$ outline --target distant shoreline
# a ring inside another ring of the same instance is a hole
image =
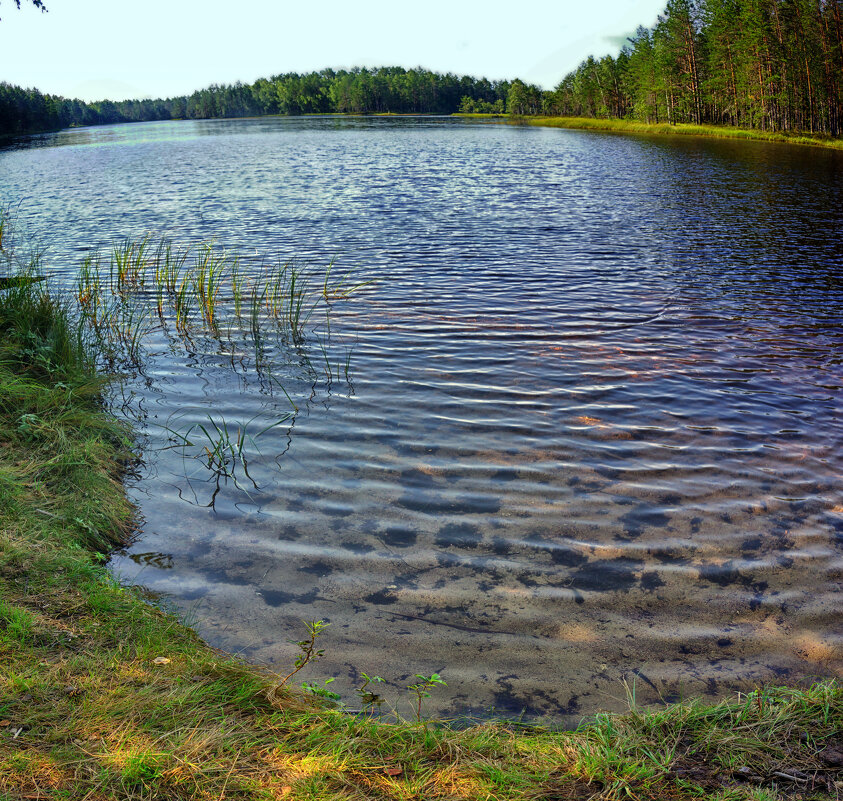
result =
[[[163,122],[284,118],[289,119],[319,117],[349,118],[356,117],[448,117],[477,120],[493,124],[522,125],[625,134],[637,134],[667,136],[692,136],[709,138],[750,140],[818,147],[835,150],[843,150],[843,137],[835,138],[801,133],[772,132],[724,126],[662,123],[652,124],[629,120],[573,117],[535,116],[513,116],[505,114],[465,113],[442,114],[434,113],[359,112],[325,112],[299,115],[276,114],[236,117],[176,118],[169,120],[145,120],[110,123],[100,123],[88,126],[73,126],[23,132],[0,134],[0,146],[20,137],[112,124],[122,125],[138,122]]]

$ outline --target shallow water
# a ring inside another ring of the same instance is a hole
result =
[[[70,276],[82,251],[151,229],[188,241],[211,237],[244,253],[276,251],[379,280],[332,308],[329,359],[339,364],[351,348],[349,381],[304,368],[290,349],[271,350],[276,376],[299,410],[292,420],[261,435],[247,481],[216,484],[200,463],[167,449],[167,430],[215,419],[272,421],[290,411],[290,401],[248,367],[248,354],[201,339],[188,352],[171,348],[161,331],[149,338],[145,375],[127,382],[116,400],[145,437],[147,464],[131,491],[144,520],[138,542],[111,561],[116,573],[169,599],[215,645],[288,670],[306,619],[331,621],[322,641],[326,656],[296,679],[338,678],[332,685],[353,708],[360,671],[386,678],[383,695],[409,715],[404,685],[435,670],[449,683],[430,698],[431,713],[547,716],[563,721],[625,704],[624,676],[645,701],[750,688],[760,682],[842,674],[841,586],[843,574],[843,402],[843,154],[767,143],[655,138],[483,125],[436,119],[266,119],[115,126],[28,137],[0,151],[0,196],[18,202],[30,230],[52,245],[50,267]]]

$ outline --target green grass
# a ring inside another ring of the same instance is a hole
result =
[[[140,240],[123,240],[106,254],[88,254],[79,267],[75,299],[102,356],[114,363],[125,357],[130,364],[136,363],[149,318],[154,315],[162,327],[174,329],[180,336],[207,335],[220,339],[246,323],[256,337],[266,338],[262,329],[269,326],[295,346],[303,345],[317,322],[329,328],[329,316],[332,305],[368,285],[372,281],[352,282],[348,273],[340,277],[332,276],[333,262],[323,270],[292,261],[263,264],[247,272],[242,266],[240,257],[210,243],[181,247],[162,237],[153,247],[151,234]],[[244,308],[248,314],[248,322],[243,319]]]
[[[630,120],[540,116],[534,117],[501,117],[497,115],[470,114],[461,116],[487,119],[491,122],[505,122],[509,124],[519,124],[572,129],[644,134],[700,136],[704,137],[757,140],[843,149],[843,139],[800,133],[769,132],[723,126],[682,124],[672,125],[667,123],[649,124]]]
[[[133,458],[131,434],[102,405],[103,377],[95,373],[96,343],[81,331],[82,319],[38,284],[0,291],[0,799],[87,799],[207,800],[233,799],[367,800],[604,799],[838,799],[841,767],[834,767],[843,729],[843,688],[831,680],[800,688],[768,688],[714,705],[692,701],[655,710],[632,709],[627,715],[601,715],[574,733],[496,722],[455,730],[434,721],[385,721],[321,706],[317,700],[286,688],[284,676],[251,666],[206,646],[189,628],[116,582],[105,568],[103,554],[132,535],[134,519],[120,480]],[[320,644],[330,649],[329,632]]]

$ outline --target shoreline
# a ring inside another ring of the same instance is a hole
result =
[[[481,120],[497,124],[521,125],[616,133],[673,136],[692,136],[708,138],[749,140],[820,147],[837,150],[843,150],[843,138],[818,137],[803,133],[792,134],[736,128],[725,126],[662,123],[658,124],[643,123],[631,120],[566,117],[537,116],[513,117],[506,115],[484,114],[458,114],[452,116]]]
[[[326,112],[297,115],[278,114],[236,117],[178,118],[164,120],[145,120],[43,129],[12,133],[0,133],[0,146],[10,143],[17,138],[87,128],[96,128],[111,125],[129,125],[147,122],[199,122],[215,120],[256,120],[277,118],[290,119],[319,117],[336,118],[452,118],[472,120],[480,122],[518,126],[531,126],[610,133],[664,136],[680,136],[767,142],[817,147],[834,150],[843,150],[843,138],[820,137],[802,133],[770,132],[724,126],[662,123],[654,124],[628,120],[572,117],[534,116],[514,116],[503,114],[469,113],[455,112],[451,114],[376,112]]]
[[[333,708],[283,682],[282,676],[213,649],[178,619],[145,601],[142,589],[121,587],[105,566],[107,552],[128,540],[136,523],[121,480],[134,459],[132,433],[104,408],[101,394],[109,377],[98,374],[72,314],[39,284],[21,283],[0,292],[0,725],[0,798],[177,799],[425,799],[619,799],[788,799],[809,788],[814,799],[834,798],[828,779],[843,780],[843,688],[834,680],[790,688],[765,687],[712,705],[692,700],[650,709],[636,708],[633,688],[627,714],[600,714],[573,732],[509,721],[487,722],[457,730],[440,721],[416,719],[404,694],[395,723]]]

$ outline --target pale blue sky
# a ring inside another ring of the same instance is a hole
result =
[[[290,71],[299,72],[331,67],[398,65],[498,79],[519,77],[550,89],[588,54],[615,53],[626,36],[640,24],[652,25],[665,0],[525,0],[504,3],[497,0],[431,0],[425,2],[374,0],[323,0],[317,4],[279,0],[248,0],[238,3],[215,0],[46,0],[50,12],[42,15],[26,0],[18,12],[10,0],[1,0],[0,13],[0,80],[49,92],[88,100],[184,94],[212,83],[243,81]]]

